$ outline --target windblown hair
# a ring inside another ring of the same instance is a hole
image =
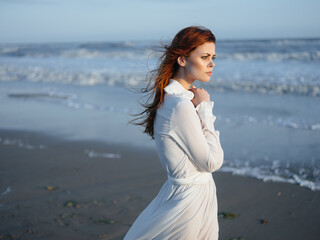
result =
[[[141,125],[145,127],[144,133],[146,133],[154,139],[154,121],[157,109],[160,107],[164,99],[164,89],[169,83],[171,78],[173,78],[179,69],[179,65],[177,61],[179,56],[189,57],[192,51],[197,47],[207,42],[216,42],[215,36],[210,30],[200,26],[190,26],[179,31],[172,41],[170,45],[164,45],[164,54],[159,58],[160,63],[158,68],[149,72],[147,76],[148,83],[146,88],[141,89],[141,92],[151,94],[143,105],[144,109],[141,113],[134,114],[137,118],[130,121],[129,123],[133,123],[136,125]],[[149,104],[150,99],[154,100]]]

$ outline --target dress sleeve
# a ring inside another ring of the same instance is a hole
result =
[[[214,129],[215,116],[212,114],[213,102],[202,102],[195,109],[192,102],[184,101],[179,103],[173,114],[171,130],[169,134],[180,147],[187,154],[189,158],[199,171],[208,172],[213,172],[222,166],[224,154],[220,142],[219,132]]]

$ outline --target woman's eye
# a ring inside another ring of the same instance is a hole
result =
[[[205,60],[209,57],[207,56],[202,56],[202,59]]]
[[[217,57],[213,57],[212,60],[215,60],[216,58]]]

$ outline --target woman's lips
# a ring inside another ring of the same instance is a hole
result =
[[[212,74],[212,72],[206,72],[207,74],[211,76]]]

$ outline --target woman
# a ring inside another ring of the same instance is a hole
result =
[[[223,151],[220,144],[219,132],[214,129],[215,117],[212,113],[213,104],[208,93],[204,90],[191,86],[196,80],[203,82],[209,82],[214,64],[213,60],[215,56],[215,37],[210,30],[200,27],[187,27],[179,32],[173,40],[170,46],[165,46],[166,50],[161,59],[161,63],[152,79],[154,83],[148,91],[152,90],[153,102],[146,105],[146,109],[141,113],[143,121],[137,124],[145,125],[145,132],[155,139],[158,154],[162,165],[169,177],[156,197],[138,217],[124,238],[126,240],[176,239],[183,240],[207,239],[212,240],[218,239],[218,226],[216,188],[211,173],[220,168],[223,162]]]

